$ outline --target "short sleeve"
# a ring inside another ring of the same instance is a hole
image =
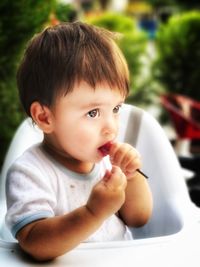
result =
[[[7,209],[6,219],[6,223],[8,227],[15,238],[18,231],[26,225],[32,222],[37,220],[54,216],[54,208],[56,204],[56,197],[55,190],[49,180],[48,174],[45,175],[39,170],[33,166],[23,166],[14,164],[9,171],[7,176],[6,185]]]

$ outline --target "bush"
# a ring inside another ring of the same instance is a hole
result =
[[[77,16],[77,12],[73,5],[69,4],[61,3],[63,2],[58,2],[55,7],[54,12],[56,16],[57,19],[62,22],[74,21],[75,20]]]
[[[24,0],[13,1],[1,0],[0,7],[1,20],[0,21],[0,49],[1,53],[0,58],[0,119],[1,123],[0,140],[1,145],[0,166],[1,166],[3,160],[9,143],[17,127],[24,117],[23,113],[20,107],[16,86],[15,75],[18,62],[23,49],[27,41],[33,34],[41,29],[49,17],[49,14],[54,6],[54,0],[47,0],[41,1],[37,0],[33,1],[22,1]]]
[[[90,19],[89,22],[97,26],[102,27],[114,32],[122,33],[122,38],[119,38],[118,42],[119,46],[124,54],[128,64],[130,72],[130,84],[132,93],[136,96],[140,88],[137,81],[141,73],[142,64],[141,57],[144,53],[146,47],[147,41],[147,36],[145,33],[138,31],[136,26],[136,22],[133,18],[126,16],[122,14],[112,13],[105,13],[95,18]],[[142,99],[139,100],[142,101]]]
[[[174,93],[178,93],[186,95],[200,101],[200,67],[199,69],[200,61],[200,12],[194,11],[174,16],[170,18],[167,24],[161,26],[158,32],[157,41],[158,57],[154,65],[154,77],[163,85],[165,90]]]

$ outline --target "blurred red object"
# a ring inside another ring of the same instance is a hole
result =
[[[183,139],[183,138],[192,140],[193,139],[200,139],[200,102],[194,100],[190,98],[183,95],[175,94],[167,93],[169,94],[165,94],[161,95],[161,102],[164,107],[168,112],[173,123],[176,132],[178,136],[178,138]]]

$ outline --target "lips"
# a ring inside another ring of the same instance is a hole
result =
[[[98,149],[104,157],[108,155],[110,151],[112,144],[111,142],[107,142],[107,143],[100,147]]]

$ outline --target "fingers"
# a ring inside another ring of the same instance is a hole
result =
[[[125,200],[125,189],[127,184],[127,180],[125,175],[118,166],[113,166],[112,170],[105,173],[105,175],[102,180],[99,181],[93,188],[87,203],[87,206],[92,213],[93,214],[97,217],[106,219],[105,218],[115,213],[120,209],[123,204]]]
[[[107,187],[112,190],[125,190],[127,183],[126,177],[125,175],[119,167],[115,166],[113,166],[111,171],[109,172],[107,171],[103,179],[104,182]]]
[[[110,155],[110,159],[112,164],[119,166],[125,174],[129,176],[129,175],[133,174],[136,170],[141,168],[141,161],[140,156],[137,150],[130,145],[129,144],[121,143],[113,143],[112,147],[111,147],[109,155]]]

